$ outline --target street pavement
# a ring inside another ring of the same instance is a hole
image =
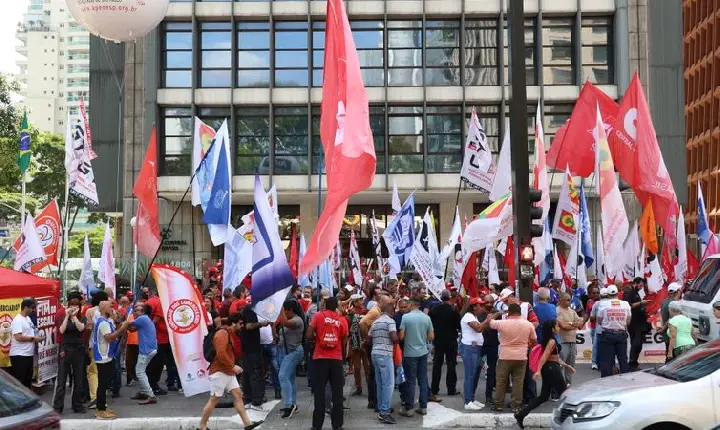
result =
[[[94,419],[94,410],[81,414],[73,413],[70,407],[70,393],[66,393],[66,405],[63,417],[63,427],[74,430],[93,429],[134,429],[193,429],[197,427],[201,410],[207,400],[207,395],[203,394],[188,398],[178,392],[159,397],[157,405],[141,406],[129,399],[136,392],[136,386],[130,387],[123,386],[120,398],[112,399],[108,395],[108,404],[118,415],[119,419],[114,421],[98,421]],[[500,414],[491,412],[489,404],[479,412],[468,413],[464,412],[462,395],[447,396],[445,389],[445,372],[443,372],[440,395],[443,402],[429,404],[427,416],[407,418],[394,414],[399,424],[389,425],[379,423],[374,412],[367,409],[367,396],[357,397],[350,395],[354,390],[354,376],[347,375],[344,391],[347,397],[344,429],[391,428],[395,430],[406,430],[422,428],[515,428],[513,416],[508,412]],[[301,410],[290,419],[280,419],[282,402],[273,399],[274,390],[269,387],[265,390],[268,402],[263,405],[265,412],[249,411],[253,420],[266,419],[260,430],[281,429],[311,429],[313,399],[308,389],[305,377],[298,377],[298,406]],[[233,408],[215,410],[211,424],[212,429],[236,429],[242,427],[239,418]],[[548,401],[526,419],[527,428],[548,428],[550,421],[550,414],[556,403]],[[576,385],[599,377],[599,372],[592,370],[589,364],[578,364],[573,381]],[[483,372],[477,391],[477,400],[483,402],[485,380]],[[462,391],[463,367],[460,362],[457,367],[458,379],[457,389]],[[398,412],[400,400],[397,390],[394,394],[392,405]],[[43,400],[50,404],[52,399],[52,391],[42,395]],[[330,418],[326,417],[324,428],[330,428]],[[537,383],[539,392],[541,383]]]

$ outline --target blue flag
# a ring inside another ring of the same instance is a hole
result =
[[[210,229],[210,233],[213,245],[217,246],[225,242],[227,238],[227,227],[230,223],[231,205],[231,178],[229,170],[229,163],[228,154],[225,141],[223,139],[219,148],[219,157],[215,174],[210,198],[204,214],[202,220],[205,224],[223,226],[218,230]]]
[[[698,182],[698,197],[697,201],[698,209],[697,232],[698,238],[702,245],[707,245],[712,235],[712,233],[709,227],[708,219],[704,199],[700,182]]]
[[[580,224],[581,246],[581,252],[584,257],[585,267],[587,268],[591,267],[594,262],[594,255],[592,243],[592,235],[589,215],[587,206],[587,202],[584,190],[584,184],[581,183],[580,192]]]
[[[295,281],[286,258],[278,230],[278,224],[268,201],[267,195],[262,186],[259,176],[256,172],[255,179],[254,202],[254,235],[256,241],[253,246],[252,285],[252,302],[255,304],[292,285]]]
[[[409,262],[415,239],[415,231],[414,195],[410,195],[405,201],[399,213],[395,216],[386,229],[383,234],[387,246],[390,254],[389,262],[391,269],[394,273],[399,273]]]

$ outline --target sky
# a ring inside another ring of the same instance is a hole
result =
[[[15,47],[19,42],[15,39],[15,34],[18,22],[22,20],[22,13],[26,10],[29,0],[7,0],[2,2],[2,11],[0,14],[0,72],[7,73],[17,73],[18,71],[15,62],[20,55],[15,52]]]

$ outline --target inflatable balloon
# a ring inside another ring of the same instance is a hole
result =
[[[83,26],[92,34],[105,39],[117,42],[132,41],[145,36],[157,26],[165,17],[170,0],[66,0],[69,10],[77,22]]]

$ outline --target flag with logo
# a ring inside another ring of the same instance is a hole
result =
[[[435,273],[435,262],[437,261],[438,251],[436,241],[431,237],[435,234],[432,228],[432,220],[428,208],[423,218],[418,235],[414,243],[412,252],[410,258],[415,270],[420,276],[428,289],[436,298],[440,299],[440,294],[444,288],[442,280],[437,277]]]
[[[197,171],[197,174],[194,179],[192,185],[192,204],[195,206],[202,204],[202,194],[207,194],[206,203],[212,188],[212,178],[211,174],[215,169],[205,168],[199,170],[202,161],[207,153],[210,149],[217,132],[195,116],[194,123],[194,134],[192,158],[192,169],[191,174]]]
[[[383,233],[383,237],[389,251],[389,270],[394,274],[401,272],[410,260],[411,255],[415,239],[415,228],[414,195],[411,194],[405,201],[400,211],[392,220]]]
[[[239,229],[228,228],[228,234],[229,236],[224,245],[223,284],[226,288],[234,288],[240,285],[242,281],[252,269],[253,244],[245,238]]]
[[[701,185],[698,180],[698,195],[697,202],[698,210],[697,219],[697,235],[700,243],[706,246],[708,243],[712,234],[710,228],[703,194]]]
[[[37,231],[33,218],[26,213],[20,238],[20,245],[17,251],[14,264],[14,270],[19,271],[29,271],[31,267],[46,260],[46,256],[39,237]]]
[[[96,288],[95,283],[89,244],[87,233],[86,232],[84,239],[83,264],[79,281],[79,290],[85,293],[86,297],[90,297],[90,291]]]
[[[25,112],[24,110],[21,125],[18,159],[18,163],[21,175],[25,174],[29,167],[32,155],[31,144],[31,138],[26,110]]]
[[[115,263],[113,249],[113,240],[108,218],[106,226],[98,272],[98,279],[104,284],[104,288],[111,288],[113,293],[108,295],[114,299],[116,294]]]
[[[219,155],[215,173],[213,177],[213,182],[210,200],[208,201],[202,221],[208,225],[212,243],[215,247],[223,244],[227,240],[228,234],[228,227],[230,223],[232,192],[232,175],[230,169],[230,155],[226,139],[220,139],[215,143],[219,145]]]
[[[355,284],[362,287],[363,279],[361,265],[355,233],[354,229],[351,229],[350,238],[350,245],[349,249],[350,259],[350,265],[352,277]]]
[[[470,186],[481,191],[488,192],[491,190],[494,170],[492,154],[488,145],[486,134],[481,125],[476,112],[475,108],[473,108],[469,124],[465,145],[463,162],[460,175],[462,180]]]
[[[512,180],[511,153],[510,132],[506,130],[503,140],[498,159],[496,171],[493,181],[493,184],[489,196],[489,201],[496,201],[502,198],[512,190]]]
[[[210,382],[208,370],[209,365],[203,354],[203,341],[208,332],[208,326],[209,322],[205,311],[201,292],[190,275],[176,267],[164,264],[155,264],[150,268],[150,273],[155,282],[170,339],[170,343],[185,398],[210,391]]]
[[[58,266],[58,254],[60,238],[62,234],[62,225],[59,207],[57,202],[54,198],[38,215],[34,217],[34,222],[39,239],[45,253],[46,259],[30,267],[28,272],[33,273],[37,273],[48,265]],[[22,235],[15,241],[12,247],[16,252],[20,250]]]
[[[578,221],[580,206],[580,196],[571,176],[569,169],[566,167],[563,183],[558,201],[553,224],[552,234],[552,238],[562,241],[571,246],[577,241],[578,225]]]
[[[68,114],[67,128],[65,146],[65,165],[68,176],[69,193],[79,198],[85,202],[88,206],[97,206],[99,202],[96,185],[91,160],[94,154],[88,143],[88,135],[89,127],[84,124],[82,120],[73,122],[70,115]]]
[[[512,196],[508,193],[505,197],[496,201],[491,204],[474,220],[467,226],[463,238],[463,246],[466,253],[471,253],[483,249],[489,244],[495,241],[513,234]]]
[[[139,252],[147,257],[152,259],[158,251],[161,241],[159,221],[159,211],[157,185],[157,129],[153,125],[149,144],[133,192],[138,201],[138,206],[136,216],[136,224],[133,233],[135,243]]]

